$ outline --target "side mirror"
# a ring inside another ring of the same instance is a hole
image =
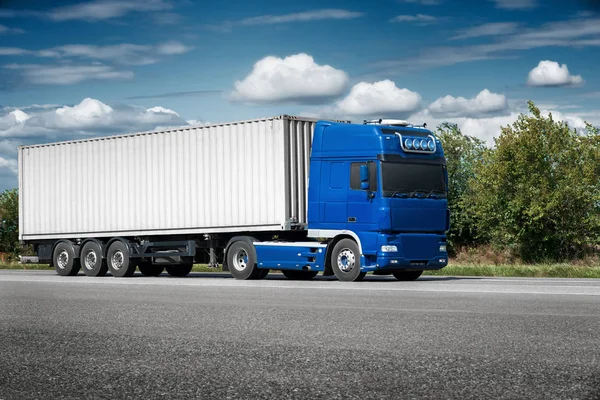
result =
[[[361,165],[360,168],[360,173],[361,189],[364,190],[368,190],[370,189],[369,174],[369,169],[367,165]]]

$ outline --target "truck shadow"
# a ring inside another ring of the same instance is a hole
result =
[[[179,279],[234,279],[229,273],[225,272],[193,272],[184,278],[179,278],[171,277],[165,273],[162,274],[158,277],[165,277]],[[484,279],[487,277],[467,276],[432,276],[426,275],[420,277],[416,282],[454,281],[455,280],[477,280]],[[401,282],[392,276],[382,275],[366,275],[362,282]],[[293,281],[287,278],[282,274],[274,273],[261,280],[257,280],[254,282],[267,281]],[[306,282],[314,281],[325,282],[336,282],[339,280],[334,276],[325,276],[319,275],[311,280],[303,281]],[[141,274],[136,273],[136,276],[142,277]],[[301,280],[296,280],[296,282],[304,282]]]

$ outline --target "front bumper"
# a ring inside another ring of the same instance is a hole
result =
[[[397,234],[393,235],[385,234],[378,235],[378,250],[375,255],[363,257],[362,271],[395,270],[399,269],[412,270],[438,270],[448,265],[448,253],[444,251],[447,244],[445,235],[433,234]],[[396,251],[388,252],[381,251],[383,246],[395,248]]]
[[[411,270],[438,270],[443,268],[448,265],[448,259],[447,254],[439,254],[441,255],[427,260],[411,260],[403,258],[399,256],[378,256],[374,263],[369,264],[369,260],[366,259],[362,269],[363,271],[392,270],[402,269]]]

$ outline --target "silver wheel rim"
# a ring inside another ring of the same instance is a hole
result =
[[[86,254],[84,260],[84,265],[86,269],[91,270],[95,267],[97,261],[97,257],[95,252],[93,250],[89,250]]]
[[[247,252],[243,249],[238,249],[234,254],[233,260],[233,264],[234,268],[238,271],[243,271],[247,268],[248,262],[248,256]]]
[[[69,255],[67,251],[66,250],[62,250],[59,254],[57,258],[57,265],[60,269],[64,269],[67,265],[69,260]]]
[[[111,265],[114,270],[118,270],[123,266],[124,262],[124,255],[122,251],[118,250],[112,255],[111,260]]]
[[[338,268],[343,272],[346,273],[350,272],[355,266],[356,261],[355,256],[353,251],[347,248],[345,248],[338,254],[337,261]]]

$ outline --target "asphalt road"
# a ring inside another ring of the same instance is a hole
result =
[[[364,282],[346,283],[322,277],[310,282],[293,282],[275,274],[262,281],[240,282],[221,274],[192,274],[186,278],[157,277],[112,278],[60,277],[49,271],[0,271],[0,399],[55,398],[227,398],[426,399],[600,399],[600,280],[558,279],[497,279],[425,277],[415,282],[400,282],[388,277],[367,277]]]

